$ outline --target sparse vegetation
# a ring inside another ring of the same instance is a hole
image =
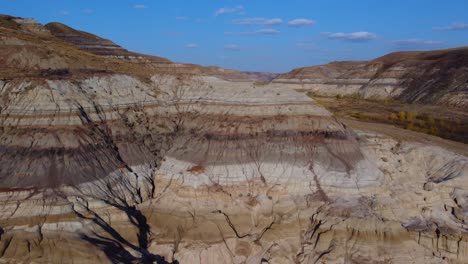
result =
[[[359,100],[364,99],[359,93],[352,93],[352,94],[341,96],[340,99],[343,98],[351,99],[355,100]]]
[[[258,81],[254,83],[254,86],[264,86],[270,83],[266,81]]]
[[[337,117],[358,119],[362,121],[384,123],[390,124],[413,131],[429,134],[452,140],[468,143],[468,115],[462,111],[452,110],[445,107],[410,104],[406,104],[389,99],[384,99],[372,98],[364,99],[357,94],[353,94],[346,96],[338,96],[329,97],[319,96],[308,93],[315,101],[329,110]]]

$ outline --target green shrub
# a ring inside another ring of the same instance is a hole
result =
[[[358,93],[352,93],[354,94],[350,94],[349,96],[351,99],[358,100],[362,99],[361,95]]]

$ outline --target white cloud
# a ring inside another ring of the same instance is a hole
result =
[[[190,43],[188,44],[187,44],[183,47],[191,49],[199,48],[199,45],[198,44]]]
[[[398,50],[420,50],[429,49],[442,48],[444,43],[440,41],[429,40],[414,38],[413,39],[409,39],[399,40],[392,41],[393,47],[393,49]]]
[[[87,14],[91,14],[95,11],[94,10],[90,9],[85,9],[84,8],[83,13]]]
[[[455,31],[468,30],[468,23],[453,23],[453,24],[448,26],[442,27],[436,27],[432,29],[436,30],[453,31]]]
[[[288,22],[288,26],[291,27],[298,27],[311,26],[315,24],[315,21],[313,20],[301,18],[299,19],[295,19]]]
[[[226,32],[223,34],[228,35],[272,35],[279,34],[280,32],[280,31],[273,29],[260,29],[260,30],[245,32]]]
[[[214,15],[217,16],[230,13],[243,13],[244,11],[244,7],[241,5],[239,5],[235,7],[227,7],[221,8],[216,11]]]
[[[241,47],[237,45],[233,44],[228,44],[230,45],[225,45],[224,48],[226,50],[237,51],[241,50]]]
[[[342,32],[336,33],[325,32],[321,33],[321,34],[325,36],[329,39],[336,40],[350,41],[357,42],[369,41],[377,38],[377,35],[373,33],[364,31],[359,31],[361,32],[341,33]]]
[[[233,20],[233,24],[242,25],[266,25],[270,26],[275,25],[279,25],[283,23],[283,20],[280,18],[264,19],[266,18],[248,18],[244,19],[241,19]]]
[[[63,10],[61,12],[60,10],[60,15],[65,16],[67,16],[71,13],[69,11]]]
[[[146,6],[142,4],[141,4],[134,5],[134,8],[137,9],[145,9],[146,7]]]

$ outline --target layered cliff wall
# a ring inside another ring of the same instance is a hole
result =
[[[89,53],[49,35],[35,34],[15,27],[0,27],[0,262],[65,263],[321,263],[465,263],[468,258],[468,158],[464,155],[433,145],[431,141],[409,142],[367,130],[353,131],[312,99],[282,85],[257,86],[252,82],[232,82],[200,74],[180,74],[171,67],[147,68],[140,64]]]
[[[347,261],[368,262],[463,263],[468,255],[466,216],[468,161],[466,157],[435,147],[412,143],[402,143],[389,137],[364,131],[357,134],[339,122],[312,100],[294,91],[268,87],[260,88],[210,77],[194,77],[182,80],[169,75],[154,75],[148,84],[128,75],[97,75],[78,80],[48,80],[40,85],[6,82],[2,92],[12,94],[8,106],[1,111],[0,186],[2,201],[2,259],[11,260],[54,262],[119,261],[139,261],[144,257],[184,263],[257,263],[261,259],[281,263],[313,263],[320,260],[332,263]],[[67,243],[68,247],[54,246],[59,240]],[[137,236],[144,236],[147,242],[139,240]]]

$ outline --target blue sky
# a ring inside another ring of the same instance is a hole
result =
[[[447,0],[443,1],[429,0],[296,0],[207,0],[203,1],[189,0],[80,0],[0,0],[0,13],[17,16],[34,18],[43,24],[54,21],[61,22],[78,29],[90,32],[109,39],[132,51],[166,57],[174,61],[218,66],[240,70],[255,71],[285,72],[297,67],[320,64],[340,60],[368,60],[396,50],[424,50],[464,46],[468,45],[468,0]]]

